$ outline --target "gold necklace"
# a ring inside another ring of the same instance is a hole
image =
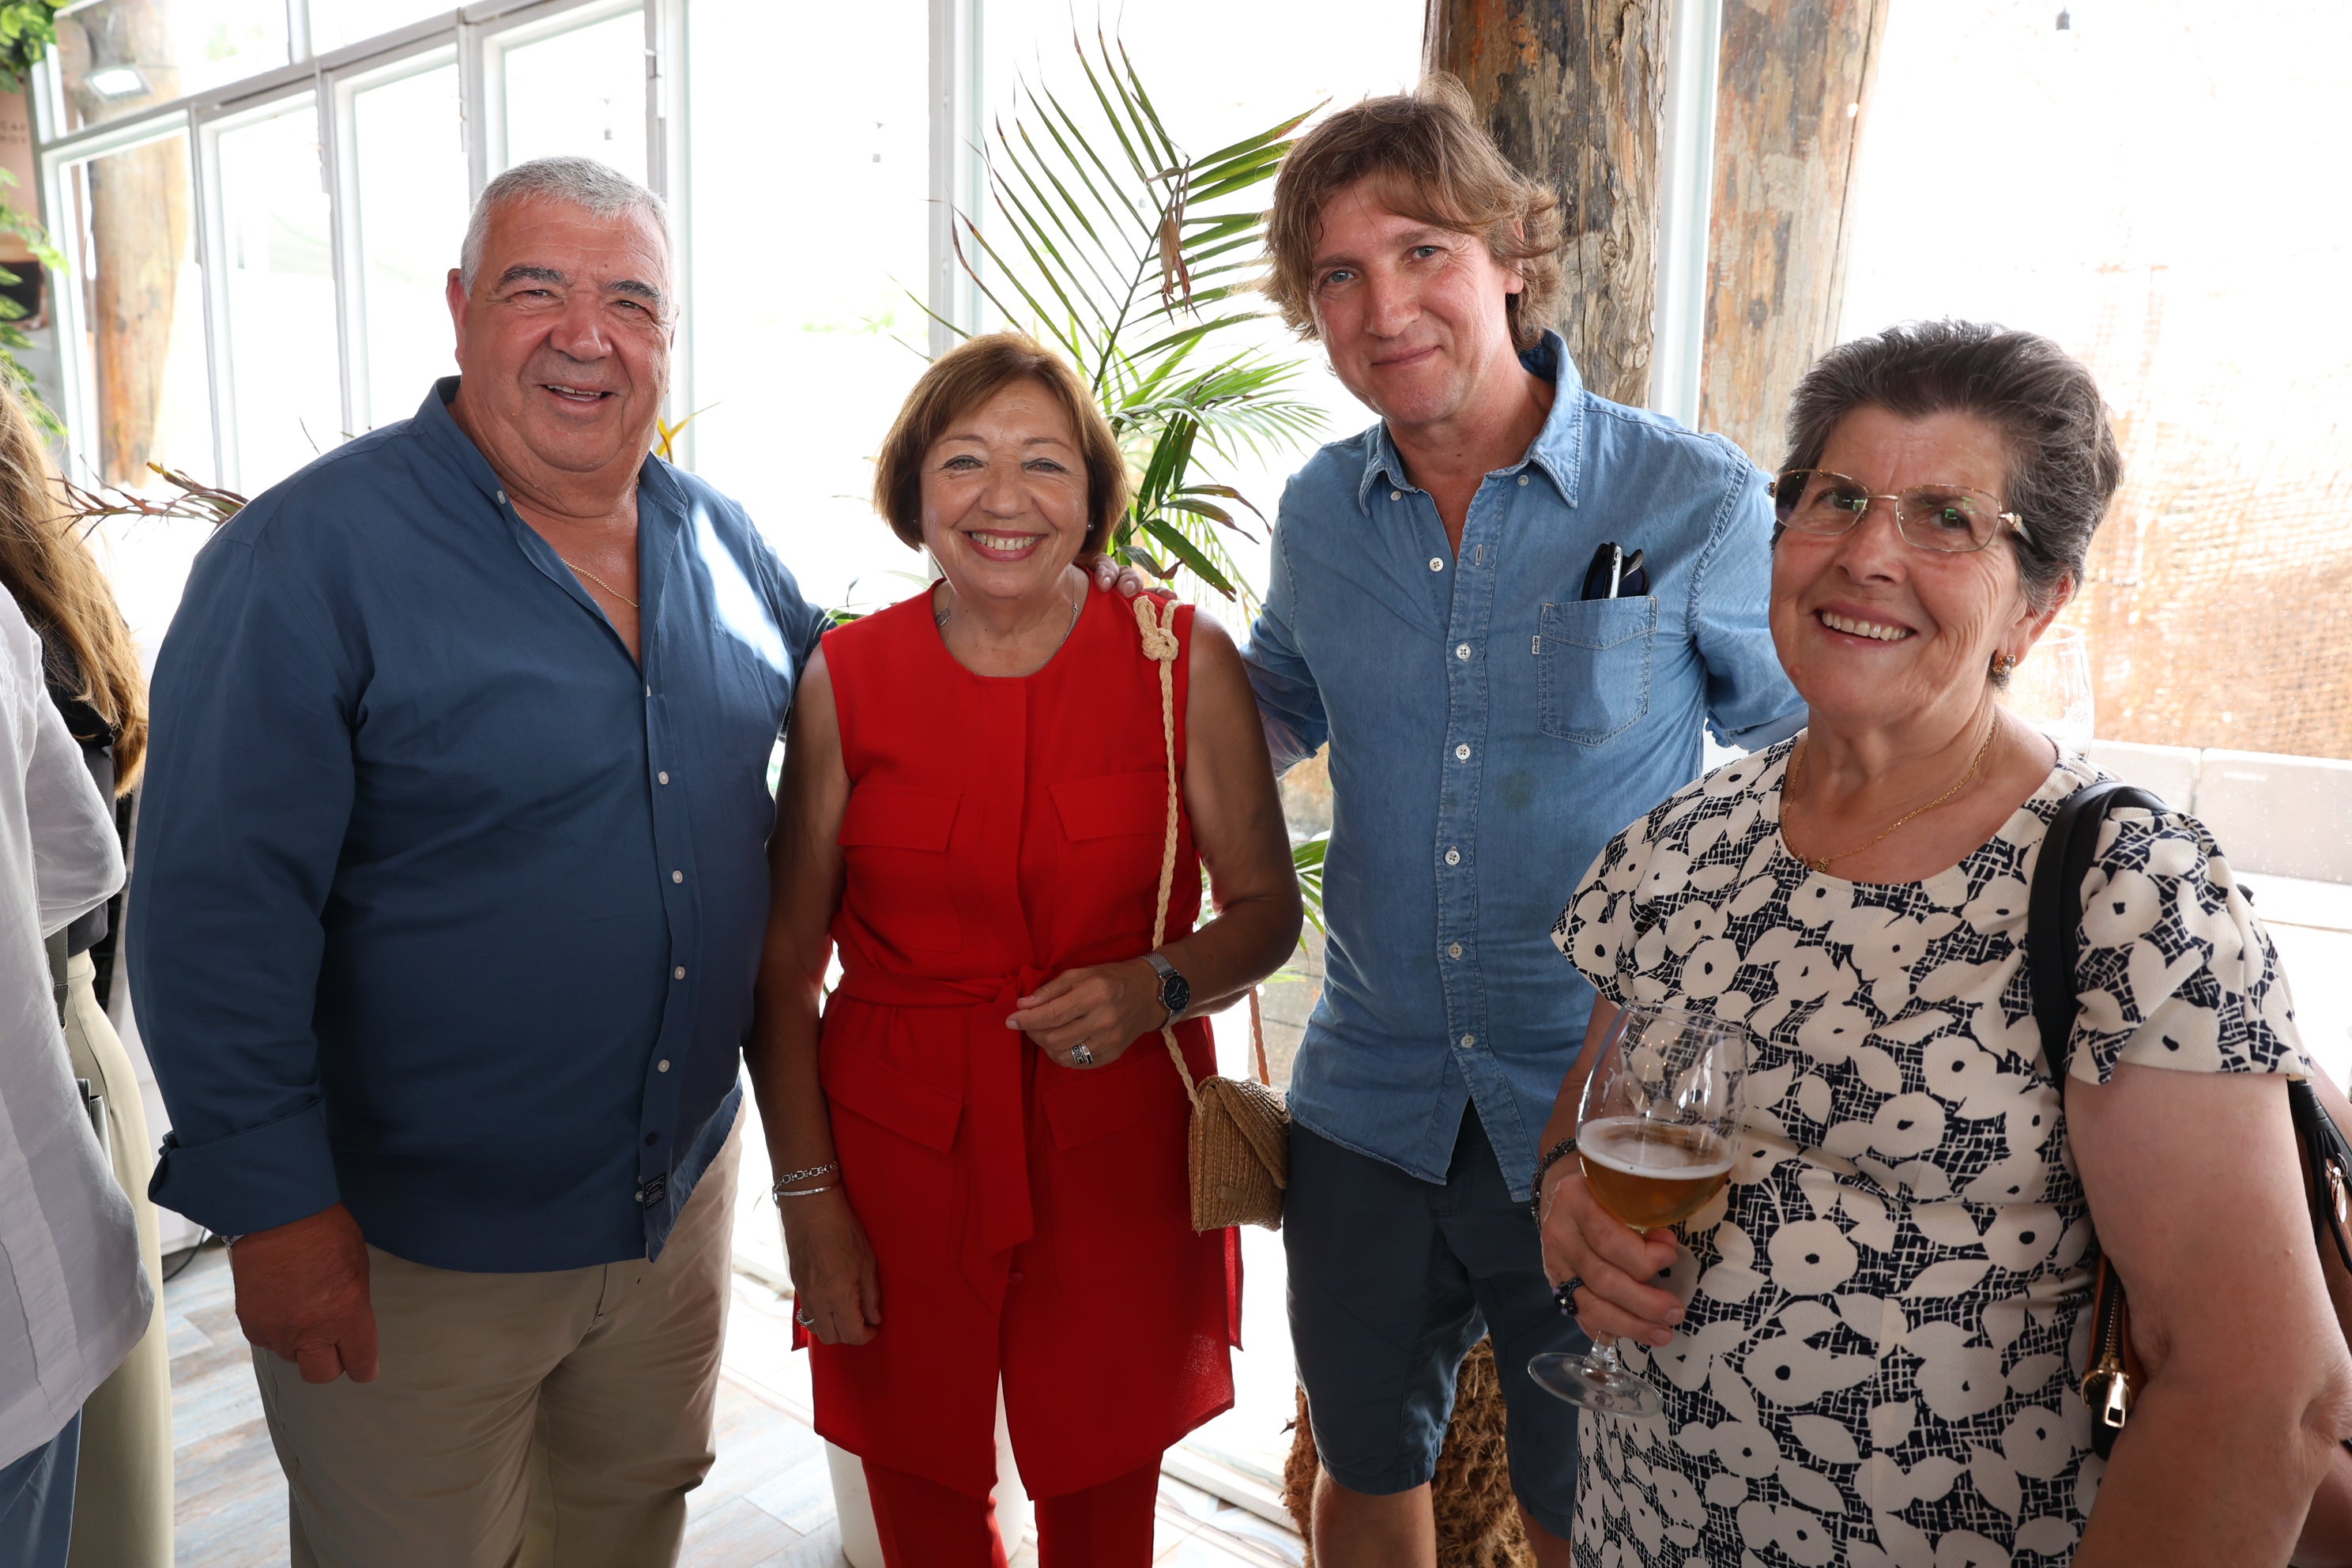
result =
[[[639,601],[622,593],[604,579],[578,563],[559,556],[569,568],[591,580],[627,604],[633,610],[639,608]]]
[[[1826,874],[1834,861],[1853,857],[1876,846],[1909,821],[1948,802],[1975,779],[1999,731],[1997,715],[1964,774],[1933,800],[1904,815],[1868,842],[1843,852],[1817,858],[1797,855],[1801,862],[1814,871]],[[1780,811],[1783,841],[1786,845],[1785,824],[1789,793],[1801,782],[1802,766],[1810,752],[1810,734],[1800,742],[1789,771],[1789,789],[1783,792]]]

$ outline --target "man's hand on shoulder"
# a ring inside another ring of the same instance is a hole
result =
[[[1131,600],[1153,586],[1146,576],[1134,566],[1123,564],[1110,554],[1097,556],[1092,565],[1093,581],[1097,588],[1106,591],[1115,588],[1125,597]]]
[[[374,1381],[378,1368],[377,1330],[369,1293],[369,1262],[364,1237],[346,1206],[338,1204],[302,1219],[238,1237],[230,1250],[238,1320],[246,1337],[254,1344],[296,1364],[306,1383],[328,1383],[347,1373],[356,1384]]]

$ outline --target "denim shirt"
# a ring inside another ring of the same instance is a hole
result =
[[[1528,1195],[1539,1133],[1580,1045],[1594,994],[1549,940],[1563,900],[1611,837],[1700,772],[1703,721],[1727,744],[1755,749],[1796,731],[1803,710],[1777,658],[1766,622],[1771,515],[1762,476],[1731,444],[1587,393],[1556,332],[1521,357],[1558,390],[1545,426],[1521,461],[1486,477],[1472,500],[1457,556],[1430,496],[1411,482],[1382,425],[1322,448],[1286,487],[1275,532],[1270,587],[1245,655],[1278,771],[1328,745],[1334,813],[1324,879],[1328,939],[1325,984],[1293,1068],[1291,1112],[1316,1133],[1431,1182],[1444,1182],[1466,1103],[1475,1105],[1515,1195]],[[1586,568],[1604,542],[1644,552],[1650,595],[1583,602]]]
[[[732,1122],[768,901],[769,763],[803,666],[823,624],[740,509],[694,477],[648,457],[637,488],[641,658],[632,654],[578,578],[524,520],[447,408],[451,377],[408,419],[354,439],[254,500],[203,549],[159,658],[128,936],[132,995],[173,1124],[151,1189],[155,1200],[221,1232],[259,1230],[344,1202],[371,1243],[410,1260],[453,1270],[542,1272],[655,1256]]]

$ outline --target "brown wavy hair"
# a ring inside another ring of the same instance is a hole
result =
[[[972,337],[933,362],[908,396],[878,454],[872,502],[897,536],[913,550],[923,548],[921,478],[924,456],[952,423],[1016,381],[1029,380],[1042,386],[1067,413],[1079,446],[1087,481],[1087,526],[1078,559],[1087,563],[1097,555],[1128,508],[1129,486],[1125,462],[1111,427],[1087,386],[1067,362],[1024,332],[1006,331]]]
[[[81,522],[63,505],[54,483],[45,446],[16,388],[0,385],[0,580],[43,640],[50,675],[63,675],[79,683],[78,696],[119,732],[112,747],[117,792],[127,794],[138,779],[148,735],[147,691],[131,635],[98,561],[84,537]]]
[[[1516,170],[1476,121],[1470,95],[1456,78],[1443,72],[1427,75],[1412,94],[1370,98],[1331,116],[1299,141],[1282,163],[1268,223],[1270,272],[1263,286],[1291,329],[1310,341],[1318,335],[1313,313],[1313,268],[1325,211],[1332,197],[1364,180],[1378,181],[1383,204],[1402,216],[1482,239],[1496,260],[1521,276],[1526,287],[1506,302],[1515,346],[1531,349],[1552,321],[1565,278],[1559,254],[1566,227],[1560,200],[1549,187]]]

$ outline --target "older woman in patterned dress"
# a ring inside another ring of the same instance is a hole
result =
[[[1724,1194],[1682,1230],[1634,1233],[1596,1205],[1572,1158],[1551,1164],[1539,1184],[1547,1267],[1591,1334],[1617,1336],[1667,1400],[1663,1421],[1584,1417],[1579,1564],[1853,1564],[1855,1568],[2284,1563],[2352,1424],[2352,1370],[2329,1308],[2304,1209],[2284,1075],[2307,1072],[2273,949],[2204,826],[2179,812],[2113,811],[2085,885],[2071,1090],[2062,1106],[2042,1056],[2024,969],[2025,894],[2051,813],[2100,772],[2003,711],[1995,691],[2072,595],[2121,465],[2090,374],[2044,339],[1961,322],[1903,327],[1824,355],[1795,395],[1770,611],[1779,654],[1811,710],[1807,732],[1686,787],[1611,842],[1574,893],[1555,938],[1601,993],[1591,1041],[1622,1004],[1674,1001],[1745,1021],[1757,1035],[1747,1148]],[[2081,1394],[2092,1269],[2102,1250],[2126,1281],[2149,1381],[2108,1461],[2095,1458]],[[1571,1133],[1585,1066],[1564,1088],[1545,1145]]]

